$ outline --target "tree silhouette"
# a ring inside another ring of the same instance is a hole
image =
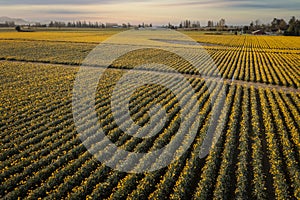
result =
[[[17,32],[21,32],[22,31],[20,26],[16,26],[15,29]]]
[[[288,29],[285,33],[285,35],[292,36],[300,36],[300,21],[293,16],[290,20],[289,22]]]

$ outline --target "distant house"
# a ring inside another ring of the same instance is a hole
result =
[[[266,32],[265,32],[261,30],[255,30],[257,31],[253,31],[252,34],[253,35],[266,35]]]
[[[119,27],[117,23],[106,23],[106,28],[118,28]]]

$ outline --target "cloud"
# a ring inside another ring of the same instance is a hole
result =
[[[18,17],[29,19],[39,20],[43,18],[48,19],[57,19],[61,20],[68,19],[91,19],[114,22],[120,22],[127,21],[133,23],[147,22],[164,24],[168,22],[176,23],[183,19],[200,20],[202,25],[206,23],[207,19],[217,20],[221,18],[226,18],[229,23],[233,24],[237,23],[242,24],[254,18],[258,18],[267,22],[274,17],[288,18],[294,15],[299,19],[300,1],[298,0],[209,0],[126,0],[60,0],[0,0],[0,13],[5,16]]]
[[[78,10],[73,10],[61,9],[57,9],[55,10],[46,10],[42,11],[42,13],[47,14],[55,14],[70,15],[88,14],[93,14],[97,12],[86,11]]]
[[[186,2],[180,1],[181,2],[176,1],[165,3],[157,4],[156,7],[160,6],[169,7],[167,6],[176,7],[183,6],[188,7],[192,6],[218,8],[224,8],[228,9],[232,8],[247,9],[283,9],[300,10],[300,1],[290,0],[281,1],[277,0],[267,0],[263,1],[259,0],[250,0],[246,1],[236,0],[213,0],[209,1],[205,0],[206,1],[184,1]]]
[[[155,0],[126,0],[128,1],[120,0],[0,0],[0,5],[12,6],[15,5],[76,5],[109,5],[120,4],[139,3],[143,3],[158,7],[174,7],[183,6],[188,7],[192,6],[207,7],[220,7],[229,9],[232,8],[255,9],[289,9],[293,10],[297,9],[300,10],[300,0],[284,0],[286,1],[278,0],[263,0],[265,1],[259,0],[197,0],[199,1],[191,0],[180,1],[178,0],[167,0],[163,1]]]
[[[228,0],[232,2],[232,4],[230,7],[234,8],[251,9],[282,9],[299,10],[300,8],[300,1],[296,2],[287,0],[285,1],[240,1]]]
[[[123,3],[132,2],[144,2],[146,1],[138,0],[131,0],[127,1],[121,0],[7,0],[9,1],[4,0],[0,0],[0,5],[89,5],[93,4],[97,5],[106,4]]]
[[[212,5],[219,2],[214,1],[190,1],[182,2],[174,1],[172,2],[157,4],[157,6],[191,6],[195,5],[199,6]]]

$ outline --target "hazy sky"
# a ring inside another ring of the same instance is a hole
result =
[[[181,1],[177,0],[128,0],[126,1],[118,0],[31,0],[0,0],[0,16],[16,17],[34,21],[61,20],[85,20],[105,22],[129,22],[134,24],[141,23],[165,24],[169,22],[177,24],[184,19],[197,20],[201,21],[201,25],[206,25],[208,20],[218,21],[221,17],[226,19],[227,24],[248,24],[252,21],[259,19],[265,23],[270,22],[275,17],[288,19],[292,16],[300,17],[299,13],[300,7],[300,0],[200,0],[196,1],[190,0]]]

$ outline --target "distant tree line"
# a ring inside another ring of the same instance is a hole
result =
[[[260,30],[264,32],[269,32],[269,33],[285,35],[290,36],[299,36],[300,34],[300,20],[295,18],[296,17],[292,17],[289,21],[288,23],[283,19],[279,19],[275,18],[270,22],[272,23],[265,24],[261,24],[259,19],[256,20],[251,22],[250,25],[242,26],[230,26],[226,25],[226,20],[224,19],[223,18],[216,22],[209,20],[205,26],[200,26],[200,22],[198,21],[183,20],[178,26],[170,24],[170,23],[164,27],[168,27],[174,29],[180,28],[178,29],[195,30],[218,31],[233,31],[237,34],[239,32],[246,33],[250,33],[250,34],[255,31]]]
[[[76,21],[74,22],[67,22],[51,21],[48,25],[48,27],[54,27],[58,28],[65,27],[82,28],[112,28],[116,27],[129,28],[131,27],[131,24],[129,23],[125,24],[124,22],[122,25],[118,25],[117,23],[104,23],[106,24],[99,22]],[[152,24],[151,25],[152,27]]]
[[[288,28],[287,29],[284,34],[288,36],[300,36],[300,20],[299,20],[294,17],[292,17],[289,22]]]
[[[4,23],[0,23],[0,27],[15,27],[15,22],[13,21],[5,21]]]
[[[148,24],[145,24],[143,21],[143,23],[138,25],[139,28],[145,28],[152,27],[152,23]]]
[[[270,32],[277,33],[289,36],[298,36],[300,35],[299,30],[300,32],[300,21],[294,17],[293,17],[289,20],[288,24],[284,19],[280,19],[274,18],[273,21],[269,24],[261,24],[259,20],[252,21],[249,26],[244,26],[243,28],[243,32],[246,33],[251,33],[252,31],[261,30],[266,32]]]
[[[199,21],[195,21],[191,22],[190,20],[185,20],[180,23],[178,28],[200,28],[201,26]]]
[[[51,21],[48,25],[48,27],[54,27],[58,28],[65,27],[84,28],[118,28],[116,27],[123,28],[130,28],[134,26],[129,23],[123,23],[120,25],[116,23],[109,23],[93,22],[79,21],[71,22],[67,22]],[[152,27],[152,23],[148,24],[145,24],[144,22],[141,24],[139,24],[136,26],[135,27],[143,28]]]
[[[226,25],[226,20],[223,18],[216,22],[209,20],[205,26],[201,26],[199,21],[184,20],[180,22],[178,26],[169,23],[163,27],[174,29],[181,29],[194,30],[217,31],[233,31],[237,34],[238,32],[245,33],[251,33],[258,30],[265,32],[280,34],[290,36],[300,36],[300,20],[293,17],[287,22],[283,19],[274,18],[270,23],[266,24],[261,24],[259,20],[251,21],[250,25],[242,26],[230,26]],[[64,27],[83,28],[115,28],[120,27],[124,28],[128,28],[134,27],[131,24],[130,23],[119,25],[115,23],[107,23],[84,21],[63,22],[59,21],[52,21],[48,24],[42,24],[38,22],[33,24],[28,24],[27,26],[30,30],[30,27],[53,27],[60,28]],[[16,27],[15,22],[11,21],[8,21],[4,23],[0,23],[0,27]],[[152,23],[148,24],[143,23],[135,26],[141,28],[152,27]]]
[[[225,30],[227,28],[225,19],[221,18],[217,23],[215,23],[211,20],[208,21],[207,26],[201,26],[200,21],[197,21],[185,20],[181,22],[180,22],[179,26],[176,26],[169,23],[167,27],[175,29],[179,28],[180,29],[181,29],[199,30],[205,27],[212,30]]]
[[[105,28],[105,25],[101,23],[97,22],[88,22],[84,21],[68,22],[52,21],[48,24],[48,27],[54,27],[58,28],[63,27],[86,28]]]

